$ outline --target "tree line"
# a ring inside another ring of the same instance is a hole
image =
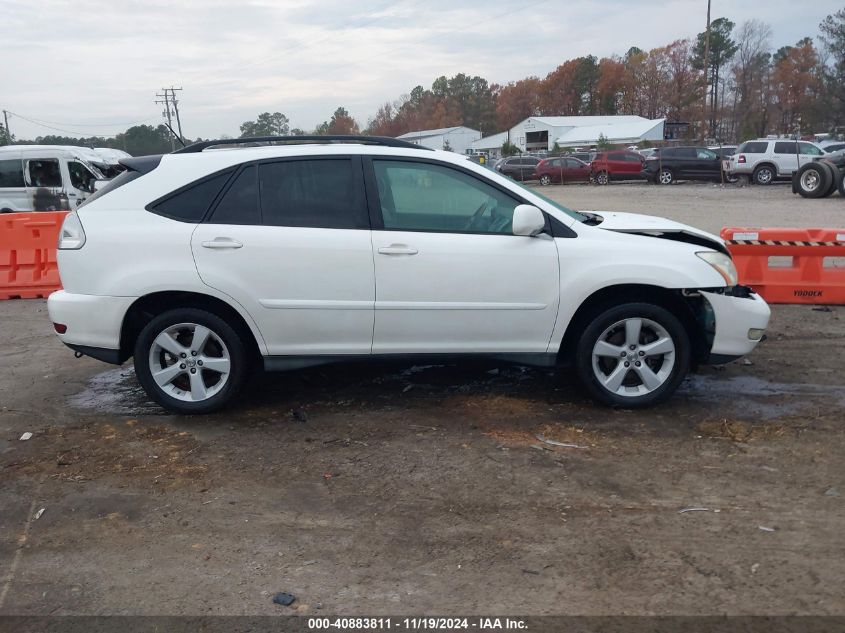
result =
[[[410,131],[466,125],[488,135],[503,131],[531,116],[628,114],[689,124],[688,138],[704,137],[725,142],[772,134],[845,133],[845,8],[823,19],[815,42],[811,36],[774,50],[770,25],[755,19],[738,25],[724,16],[712,21],[708,48],[705,33],[646,51],[632,46],[625,54],[601,58],[590,55],[566,60],[543,78],[533,76],[503,84],[489,83],[485,78],[460,73],[450,78],[441,76],[427,89],[419,85],[394,101],[384,103],[363,127],[342,107],[338,107],[330,118],[309,131],[291,126],[288,117],[280,112],[265,112],[239,126],[240,137],[312,134],[323,135],[368,134],[397,136]],[[79,138],[50,135],[15,142],[112,147],[137,155],[170,152],[173,137],[166,126],[137,125],[116,136]],[[0,122],[0,138],[7,136]]]

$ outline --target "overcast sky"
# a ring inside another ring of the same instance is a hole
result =
[[[18,139],[51,133],[73,135],[114,134],[137,122],[159,124],[162,109],[153,102],[162,86],[182,86],[180,109],[186,137],[237,136],[239,124],[263,111],[285,112],[294,128],[312,129],[342,104],[363,126],[382,102],[392,101],[418,84],[429,88],[435,77],[462,72],[502,83],[532,75],[544,76],[566,59],[591,54],[598,57],[623,53],[633,44],[647,50],[703,31],[706,21],[706,0],[118,0],[2,0],[0,7],[0,108],[16,113],[8,123]],[[738,24],[752,17],[771,24],[774,48],[817,34],[819,21],[844,6],[843,0],[713,0],[713,17],[726,16]],[[21,117],[38,120],[58,131],[28,122]]]

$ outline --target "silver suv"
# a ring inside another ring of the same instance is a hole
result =
[[[764,185],[771,184],[775,179],[791,177],[798,168],[824,155],[825,151],[813,143],[786,139],[758,139],[744,142],[725,162],[725,170],[732,176],[746,175],[755,184]]]

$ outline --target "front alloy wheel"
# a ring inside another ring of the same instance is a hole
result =
[[[545,174],[540,177],[539,181],[542,186],[547,186],[551,184],[551,180],[549,175]]]
[[[607,172],[599,172],[595,177],[596,184],[601,185],[607,185],[609,182],[609,176]]]
[[[690,352],[689,338],[684,327],[672,313],[659,306],[648,304],[626,304],[607,310],[596,318],[586,329],[578,345],[576,363],[579,376],[594,397],[603,403],[629,408],[648,406],[663,401],[672,394],[688,371]]]
[[[156,317],[145,326],[137,339],[134,353],[136,374],[142,386],[150,397],[168,410],[177,413],[207,413],[223,407],[239,389],[243,381],[247,364],[244,345],[236,331],[224,320],[215,314],[197,309],[188,308],[168,311]]]
[[[660,184],[664,185],[668,185],[672,184],[673,180],[674,180],[672,171],[668,169],[662,169],[659,174],[659,180]]]

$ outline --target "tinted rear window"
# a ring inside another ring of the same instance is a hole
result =
[[[217,174],[187,186],[152,205],[150,210],[160,215],[187,222],[200,222],[219,193],[232,174],[232,169],[222,173]]]
[[[786,142],[776,142],[774,148],[774,153],[779,154],[796,154],[798,149],[796,142],[792,141],[788,141]]]
[[[344,159],[284,161],[260,165],[259,171],[260,201],[264,225],[281,226],[350,229],[368,226],[368,217],[362,191],[362,182],[356,179],[351,160]]]
[[[242,170],[222,196],[211,215],[209,222],[216,224],[227,224],[256,225],[261,224],[261,219],[258,198],[257,167],[251,164]]]
[[[25,187],[24,183],[22,161],[19,159],[13,159],[11,160],[0,160],[0,187]]]
[[[747,142],[740,146],[736,153],[749,153],[753,154],[758,153],[764,153],[767,151],[768,143],[764,141],[760,141],[758,142]]]

